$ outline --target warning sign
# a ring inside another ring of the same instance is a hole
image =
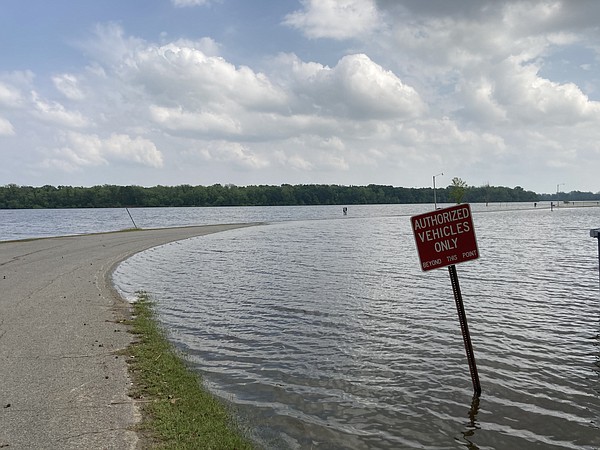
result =
[[[421,264],[421,270],[427,271],[479,258],[479,256],[471,212],[470,204],[462,204],[411,217],[411,223]]]

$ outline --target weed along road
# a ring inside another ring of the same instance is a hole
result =
[[[157,245],[249,225],[215,225],[210,226],[159,229],[8,242],[0,243],[0,448],[66,449],[71,448],[134,448],[139,441],[133,429],[139,418],[136,406],[128,394],[130,385],[125,358],[120,354],[133,340],[122,320],[128,316],[129,307],[112,288],[111,273],[116,264],[135,253]]]

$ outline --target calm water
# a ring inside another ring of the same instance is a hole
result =
[[[129,212],[124,208],[88,209],[60,209],[0,210],[0,241],[67,235],[115,231],[136,227],[143,228],[151,228],[232,223],[277,222],[295,220],[338,218],[342,213],[342,206],[285,206],[283,207],[207,207],[171,208],[130,208]],[[350,207],[350,216],[355,217],[385,216],[403,214],[406,210],[395,205],[359,205]],[[488,206],[479,205],[480,209],[506,210],[531,208],[531,204],[502,203]],[[432,205],[417,205],[412,208],[420,212],[427,212]],[[539,209],[548,208],[548,205],[540,204]]]
[[[600,226],[600,209],[523,210],[473,213],[481,259],[457,266],[483,391],[480,401],[472,402],[472,387],[447,269],[420,272],[408,216],[426,210],[427,206],[364,207],[359,214],[342,218],[338,207],[334,218],[280,222],[187,240],[146,251],[121,264],[114,277],[122,292],[131,296],[138,289],[146,290],[158,303],[159,315],[171,338],[203,376],[208,387],[235,406],[242,422],[264,448],[393,449],[406,448],[455,449],[600,448],[600,305],[597,240],[589,237],[589,229]],[[486,210],[484,205],[473,205],[474,211]]]
[[[159,315],[171,338],[203,376],[208,387],[228,401],[262,447],[276,449],[400,449],[407,448],[454,449],[600,448],[600,303],[597,240],[589,237],[589,229],[600,227],[600,208],[550,210],[530,205],[472,205],[481,259],[457,266],[483,391],[480,400],[475,403],[447,269],[421,273],[408,216],[429,210],[431,205],[351,206],[346,218],[339,207],[130,209],[138,227],[152,227],[215,223],[266,222],[270,224],[196,238],[155,248],[139,254],[120,265],[113,278],[124,294],[132,297],[137,289],[147,290],[158,303]],[[125,209],[108,210],[0,211],[0,240],[114,230],[133,226]]]

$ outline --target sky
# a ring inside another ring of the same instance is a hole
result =
[[[455,176],[472,186],[518,186],[540,193],[600,190],[600,2],[596,0],[57,0],[1,0],[0,13],[0,184],[93,186],[107,184],[151,186],[233,184],[237,186],[295,184],[384,185],[419,187],[447,186]]]

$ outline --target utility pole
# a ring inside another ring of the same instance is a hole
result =
[[[434,210],[437,210],[437,206],[436,191],[436,184],[435,180],[437,176],[443,176],[443,173],[438,173],[440,174],[433,175],[433,185],[434,203]]]
[[[557,207],[559,207],[559,188],[562,184],[563,187],[565,184],[566,183],[561,183],[557,184],[557,197],[556,204],[557,202]]]

